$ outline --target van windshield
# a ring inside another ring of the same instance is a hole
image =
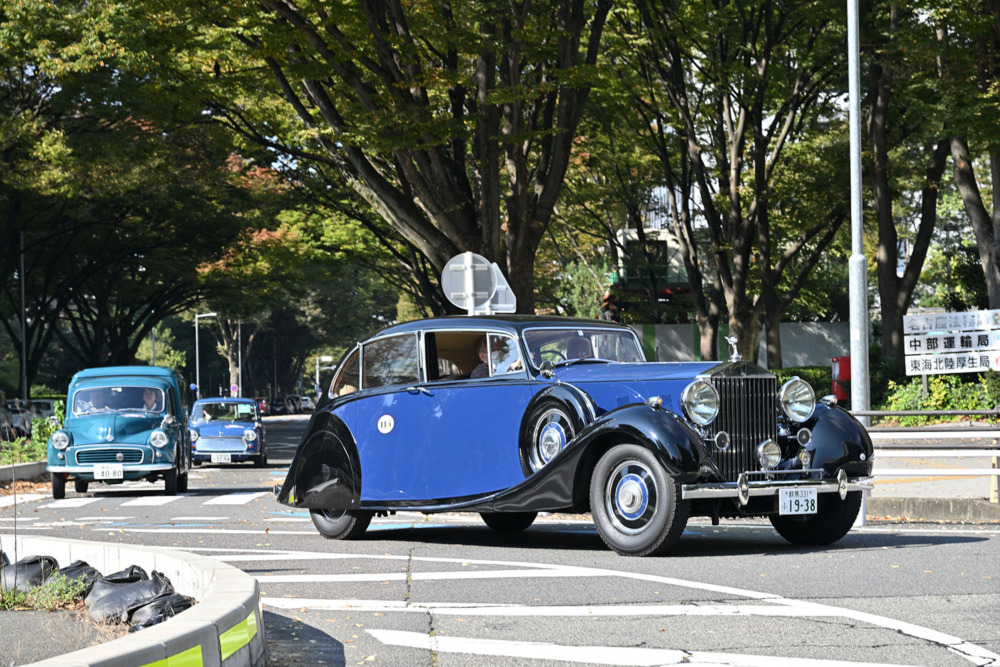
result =
[[[158,414],[163,412],[165,403],[163,390],[158,387],[147,385],[108,385],[87,387],[77,391],[74,395],[72,401],[72,411],[74,415],[93,414],[103,412],[138,411]]]

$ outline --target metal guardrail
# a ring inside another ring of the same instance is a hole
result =
[[[890,411],[858,410],[851,413],[859,417],[919,416],[926,417],[961,416],[986,417],[989,423],[957,422],[911,427],[869,427],[868,431],[876,450],[876,459],[895,458],[941,459],[992,457],[992,468],[877,468],[873,473],[875,477],[898,477],[920,475],[940,477],[991,477],[990,501],[998,504],[998,480],[1000,476],[1000,424],[1000,410],[906,411]],[[923,441],[910,447],[888,446],[880,443],[897,443],[901,440],[918,440]],[[965,441],[962,445],[936,443],[935,440]]]

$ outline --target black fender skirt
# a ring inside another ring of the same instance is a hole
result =
[[[360,509],[361,474],[357,449],[352,435],[340,419],[329,413],[317,413],[310,425],[291,462],[287,476],[277,496],[278,502],[297,508],[322,509]]]
[[[806,424],[812,431],[813,454],[812,467],[823,468],[825,476],[836,477],[838,470],[843,469],[850,478],[867,477],[872,473],[874,448],[868,432],[856,418],[843,408],[837,405],[830,406],[824,403],[818,403],[812,419]]]

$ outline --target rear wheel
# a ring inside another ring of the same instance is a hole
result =
[[[322,536],[328,539],[343,540],[357,539],[363,535],[370,523],[373,516],[372,512],[362,511],[326,510],[312,509],[310,512],[313,523]]]
[[[482,512],[481,517],[488,527],[497,532],[519,532],[524,530],[531,526],[537,516],[537,512],[521,512],[499,513],[492,513]]]
[[[89,486],[89,480],[76,479],[74,482],[74,488],[77,493],[87,493]]]
[[[59,473],[50,473],[51,479],[52,494],[54,499],[65,499],[65,480]]]
[[[624,444],[613,447],[599,461],[594,470],[590,488],[590,500],[593,519],[600,535],[608,547],[621,555],[632,556],[660,555],[668,551],[679,539],[686,525],[690,505],[681,499],[680,486],[667,473],[649,449],[633,444]]]
[[[863,491],[849,492],[844,499],[833,493],[820,494],[817,500],[817,513],[812,515],[795,515],[789,516],[773,515],[769,517],[771,524],[782,537],[793,544],[805,546],[817,546],[831,544],[846,535],[854,524],[860,510]]]

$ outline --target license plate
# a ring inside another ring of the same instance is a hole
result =
[[[807,488],[803,489],[779,489],[779,515],[790,515],[813,514],[817,513],[817,490],[814,488]]]
[[[97,480],[112,479],[123,479],[123,466],[120,464],[95,464],[93,469],[94,473],[94,478]]]
[[[231,463],[232,459],[231,454],[225,453],[226,454],[213,453],[211,456],[211,463]]]

